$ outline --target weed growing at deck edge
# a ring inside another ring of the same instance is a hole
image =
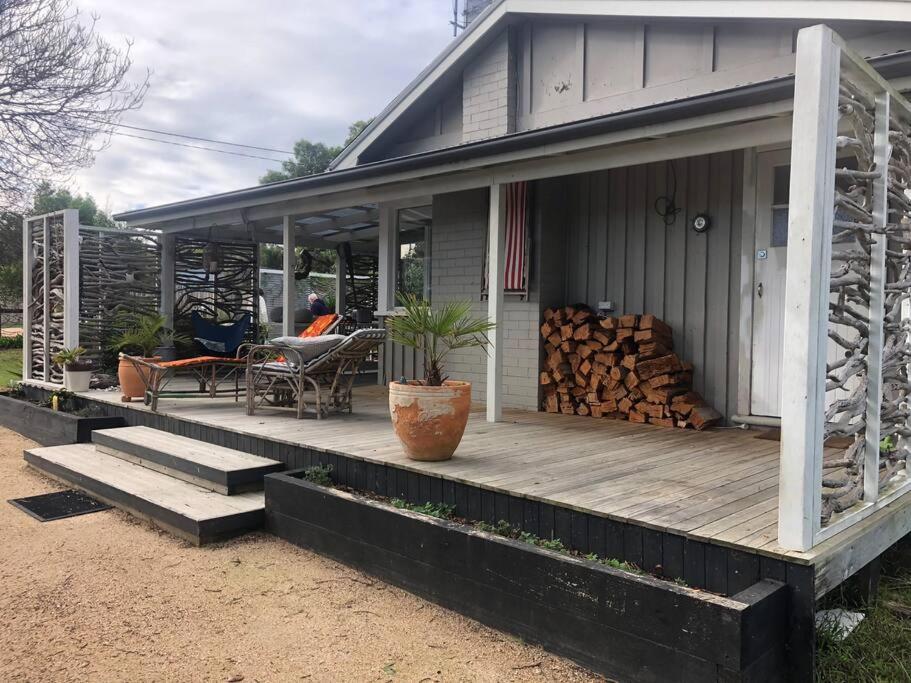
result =
[[[903,567],[895,551],[885,557],[879,595],[875,604],[866,609],[858,610],[867,614],[864,620],[845,640],[840,640],[831,628],[820,628],[817,632],[816,680],[820,683],[846,683],[858,681],[911,681],[911,579],[911,566],[908,561],[911,554],[905,550]],[[835,596],[827,606],[839,607],[839,599]]]
[[[442,503],[435,503],[427,502],[421,505],[415,505],[398,498],[393,498],[388,502],[396,508],[403,509],[441,519],[452,519],[455,511],[455,506],[450,504]]]

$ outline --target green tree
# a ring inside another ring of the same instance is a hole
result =
[[[280,170],[270,170],[260,178],[260,183],[265,184],[300,177],[322,173],[340,152],[342,148],[335,146],[328,147],[322,143],[313,143],[305,139],[301,139],[294,144],[294,157],[283,162]]]
[[[360,134],[374,119],[371,118],[367,120],[359,120],[349,125],[349,130],[348,135],[344,143],[343,147],[346,147],[354,141]]]
[[[104,227],[116,227],[116,223],[106,212],[99,208],[91,195],[73,194],[68,188],[55,188],[49,183],[45,181],[38,184],[35,192],[32,213],[37,215],[72,208],[79,209],[80,224]]]
[[[292,158],[282,162],[281,169],[270,170],[260,178],[260,184],[264,184],[317,174],[324,172],[335,157],[339,155],[344,148],[354,140],[373,119],[356,121],[349,125],[348,134],[342,146],[329,146],[320,142],[315,143],[305,139],[298,140],[294,146],[294,153]]]

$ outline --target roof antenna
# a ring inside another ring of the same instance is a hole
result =
[[[453,0],[452,7],[453,14],[452,16],[452,20],[449,22],[453,29],[453,35],[455,38],[458,34],[458,30],[466,28],[466,24],[459,23],[459,0]]]

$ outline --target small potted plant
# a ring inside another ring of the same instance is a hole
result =
[[[390,410],[394,429],[408,457],[415,460],[436,461],[451,458],[462,438],[470,410],[471,386],[469,382],[448,379],[444,370],[444,361],[451,350],[475,347],[485,348],[488,340],[486,335],[495,325],[487,320],[471,318],[471,302],[455,302],[433,309],[429,303],[412,295],[401,296],[405,312],[388,319],[390,338],[395,342],[415,349],[422,354],[424,362],[424,376],[422,380],[389,382]]]
[[[164,361],[172,361],[177,359],[177,351],[176,346],[179,344],[189,344],[192,340],[185,335],[177,333],[173,328],[163,327],[158,335],[158,345],[153,352],[153,355],[160,358]]]
[[[125,354],[139,357],[146,362],[160,362],[161,358],[155,355],[155,351],[161,344],[161,334],[164,327],[164,318],[156,314],[151,315],[140,315],[127,324],[125,331],[119,334],[112,340],[111,348],[121,353],[118,366],[118,376],[123,401],[128,402],[133,398],[144,398],[146,388],[147,370],[139,367],[123,356]]]
[[[89,391],[92,373],[92,366],[90,361],[81,357],[87,352],[82,346],[71,349],[63,348],[53,357],[53,362],[63,366],[64,376],[64,387],[70,392]]]

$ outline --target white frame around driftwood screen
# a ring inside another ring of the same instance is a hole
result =
[[[52,358],[61,347],[71,349],[81,345],[80,334],[81,319],[80,302],[82,291],[81,274],[86,265],[82,262],[80,251],[82,235],[89,232],[108,234],[113,238],[139,235],[157,240],[159,236],[154,232],[80,225],[78,209],[66,209],[46,214],[24,217],[23,222],[23,356],[22,379],[62,386],[62,374],[53,375],[51,371]],[[53,283],[47,259],[47,248],[51,241],[50,233],[56,220],[62,228],[61,270],[62,282]],[[43,359],[41,377],[32,372],[34,367],[36,308],[32,295],[36,277],[43,277],[40,293],[43,298],[39,311],[41,315],[40,327],[42,348],[38,349]],[[44,263],[40,273],[35,271],[36,261],[31,238],[35,228],[43,230],[42,246]],[[54,314],[51,297],[54,290],[62,290],[62,307],[59,315]],[[52,327],[59,339],[52,345],[49,338]]]
[[[823,464],[826,413],[827,355],[832,242],[835,200],[839,89],[844,77],[875,101],[874,159],[876,170],[887,169],[891,151],[889,140],[890,116],[911,120],[911,104],[824,24],[802,29],[798,34],[792,143],[789,235],[784,334],[781,455],[778,544],[788,550],[805,551],[859,521],[911,490],[911,481],[902,469],[882,490],[879,482],[885,270],[887,236],[880,232],[871,248],[869,271],[869,329],[867,347],[867,397],[865,411],[863,499],[823,525],[822,516]],[[888,221],[888,172],[872,183],[873,231],[884,229]]]

